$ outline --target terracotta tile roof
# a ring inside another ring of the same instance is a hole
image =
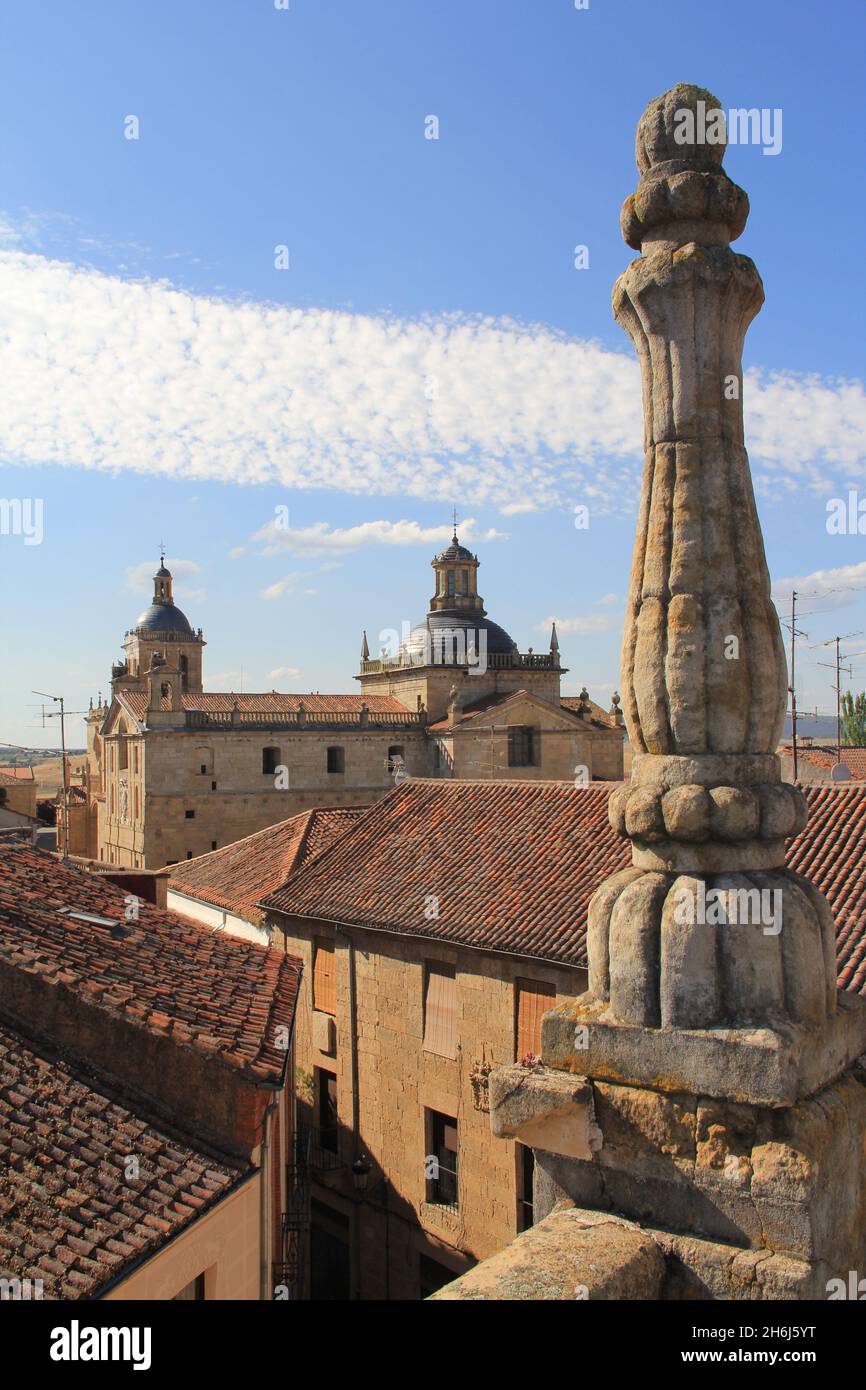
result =
[[[473,719],[517,696],[525,696],[529,693],[524,689],[520,690],[494,693],[463,706],[460,712],[459,724]],[[439,732],[451,727],[448,717],[445,717],[428,725],[428,732]]]
[[[590,699],[588,702],[590,714],[581,716],[593,725],[607,728],[616,728],[617,726],[611,725],[608,712],[595,702]],[[562,696],[559,703],[570,712],[577,714],[582,703],[579,696]],[[625,735],[625,729],[621,728],[621,732]]]
[[[300,975],[300,963],[278,951],[215,932],[141,901],[138,922],[125,921],[125,892],[100,875],[88,873],[35,848],[0,846],[0,962],[39,976],[59,989],[74,991],[87,1006],[109,1011],[131,1025],[202,1052],[264,1084],[281,1084],[287,1052],[275,1045],[277,1027],[292,1025]],[[89,913],[114,921],[114,927],[61,914],[60,908]]]
[[[71,1063],[55,1058],[0,1021],[0,1278],[42,1279],[44,1299],[88,1299],[132,1263],[149,1254],[229,1192],[244,1174],[242,1169],[197,1150],[133,1110],[113,1086],[80,1074]],[[139,1158],[139,1177],[126,1178],[129,1157]]]
[[[383,695],[284,694],[276,692],[241,694],[213,692],[194,694],[185,693],[182,697],[183,710],[210,713],[230,713],[235,702],[241,714],[271,715],[297,712],[301,702],[309,714],[359,714],[362,704],[366,704],[370,713],[389,713],[409,716],[411,712],[394,697]],[[144,691],[122,688],[118,693],[137,719],[144,719],[147,707],[147,695]],[[163,708],[168,709],[170,702],[166,699],[161,702]]]
[[[28,783],[35,781],[33,768],[29,766],[2,766],[0,769],[0,783],[5,783],[11,785],[16,785],[22,782]]]
[[[806,747],[798,744],[798,759],[805,761],[816,767],[830,771],[837,761],[837,750],[835,746],[817,747]],[[860,781],[866,780],[866,747],[841,747],[841,760],[850,770],[851,780]],[[792,746],[788,744],[782,746],[780,750],[791,757],[793,751]]]
[[[561,782],[468,782],[409,779],[371,808],[324,855],[267,898],[262,905],[295,916],[306,916],[428,937],[485,950],[532,956],[577,966],[586,966],[586,917],[589,900],[602,880],[631,862],[630,846],[614,834],[607,819],[607,799],[617,783],[593,783],[577,788]],[[807,829],[788,846],[787,865],[808,875],[827,896],[836,920],[840,987],[866,993],[866,787],[819,785],[804,788],[811,809]],[[438,898],[438,917],[424,917],[431,897]]]
[[[841,988],[866,994],[866,787],[854,784],[838,785],[820,783],[803,787],[809,804],[809,821],[803,833],[788,846],[786,861],[789,867],[811,879],[827,897],[836,922],[838,980]]]
[[[262,905],[299,916],[307,915],[425,936],[483,949],[582,965],[586,904],[599,879],[621,867],[630,855],[607,825],[607,787],[598,783],[577,789],[561,782],[479,782],[408,779],[365,813],[322,857],[264,900]],[[433,897],[438,898],[438,917],[424,917]]]
[[[362,811],[361,807],[313,808],[219,849],[172,867],[169,888],[247,918],[260,916],[255,906],[263,896],[282,885],[294,873],[329,847],[335,838],[355,823]]]

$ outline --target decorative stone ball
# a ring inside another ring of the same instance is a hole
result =
[[[694,166],[708,169],[721,167],[726,146],[726,137],[719,143],[712,143],[705,138],[708,132],[715,134],[718,118],[711,117],[710,113],[722,110],[719,100],[706,89],[690,84],[679,84],[650,101],[639,121],[636,134],[636,161],[641,174],[646,174],[653,166],[669,161],[690,161]],[[692,139],[683,139],[683,135],[691,135]]]

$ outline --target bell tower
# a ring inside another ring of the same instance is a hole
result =
[[[123,644],[125,659],[112,667],[112,691],[119,687],[145,689],[154,656],[177,671],[181,693],[201,694],[202,690],[202,652],[205,644],[201,628],[194,632],[184,613],[176,606],[173,596],[173,577],[165,562],[165,554],[161,553],[159,567],[153,577],[153,595],[151,603],[139,616],[133,628],[126,632]]]

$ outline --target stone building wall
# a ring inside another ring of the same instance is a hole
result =
[[[206,853],[314,806],[371,804],[395,785],[386,765],[390,747],[402,747],[407,773],[426,776],[427,741],[417,726],[384,730],[339,727],[327,730],[235,729],[150,731],[142,737],[128,739],[127,768],[121,769],[112,749],[120,741],[106,738],[106,799],[100,806],[100,859],[151,869]],[[288,768],[288,786],[277,789],[275,775],[262,773],[262,750],[267,747],[279,748],[279,764]],[[345,772],[327,772],[327,748],[336,746],[344,750]],[[123,780],[126,784],[127,820],[121,817]]]
[[[391,695],[405,705],[408,710],[417,711],[419,699],[426,709],[430,723],[446,715],[452,688],[456,685],[465,705],[497,694],[527,690],[554,706],[559,707],[562,670],[557,668],[537,669],[520,667],[499,669],[491,667],[479,674],[452,667],[439,668],[405,669],[359,676],[363,694]]]
[[[316,1068],[336,1074],[341,1169],[317,1175],[312,1196],[349,1219],[359,1254],[362,1298],[418,1299],[420,1259],[424,1256],[456,1275],[513,1240],[518,1228],[518,1159],[516,1143],[492,1139],[488,1110],[476,1108],[471,1074],[483,1063],[513,1062],[515,1053],[516,980],[520,977],[555,985],[557,1003],[572,999],[586,988],[582,970],[443,946],[429,939],[409,939],[361,929],[354,929],[359,1129],[357,1145],[353,1142],[352,1059],[349,990],[349,937],[331,927],[284,918],[287,950],[305,962],[294,1037],[300,1125],[316,1126]],[[428,1203],[424,1166],[428,1143],[425,1113],[430,1109],[458,1120],[460,1212]],[[454,1060],[424,1050],[425,963],[437,960],[455,966],[459,1046]],[[335,943],[336,1046],[332,1054],[322,1050],[321,1015],[312,1015],[313,943],[316,938]],[[364,1200],[358,1203],[349,1168],[359,1151],[367,1154],[373,1166]],[[388,1181],[386,1214],[381,1183],[383,1173]]]

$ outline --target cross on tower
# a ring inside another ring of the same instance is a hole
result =
[[[456,537],[457,512],[455,507],[452,514],[453,516],[453,532]]]

